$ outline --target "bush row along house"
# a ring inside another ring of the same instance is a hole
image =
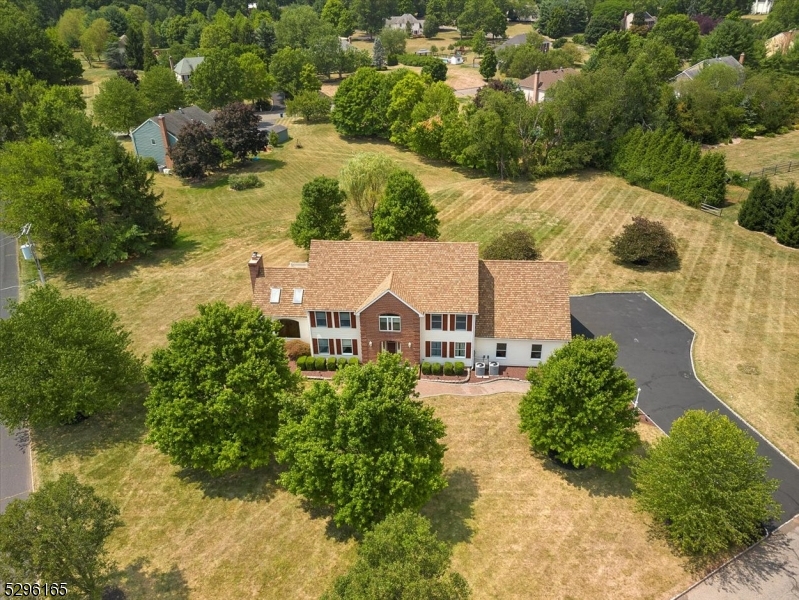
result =
[[[313,356],[357,357],[362,361],[373,361],[379,352],[401,353],[410,363],[461,361],[468,367],[481,360],[497,361],[502,366],[533,366],[542,363],[552,352],[571,340],[568,273],[566,262],[479,260],[477,243],[340,241],[313,241],[307,263],[292,263],[287,267],[265,267],[261,256],[254,252],[249,262],[254,305],[282,324],[281,337],[301,339],[310,345]]]
[[[193,121],[200,121],[210,128],[214,125],[215,111],[209,113],[193,105],[169,113],[152,117],[133,130],[131,134],[135,155],[154,158],[160,168],[172,168],[172,162],[167,150],[178,141],[181,131],[186,124]],[[283,143],[289,140],[288,129],[282,125],[261,121],[258,126],[259,130],[269,133],[273,132],[277,134],[279,143]]]

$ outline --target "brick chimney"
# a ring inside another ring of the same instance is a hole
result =
[[[166,167],[171,168],[173,167],[172,159],[169,155],[169,148],[170,150],[168,134],[166,127],[164,115],[159,115],[156,119],[158,123],[161,133],[162,140],[164,145],[165,157],[165,163]]]
[[[540,82],[540,71],[536,70],[533,77],[533,93],[532,104],[538,104],[538,93]]]
[[[745,57],[745,53],[741,53],[739,57],[738,61],[742,66],[744,63]]]
[[[259,253],[253,252],[249,261],[248,264],[250,275],[252,288],[254,292],[256,278],[264,276],[263,258]]]

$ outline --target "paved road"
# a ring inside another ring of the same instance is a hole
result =
[[[610,334],[619,345],[618,363],[635,379],[641,389],[639,407],[656,423],[668,433],[674,420],[690,409],[717,410],[730,418],[757,440],[759,453],[769,458],[772,463],[768,474],[782,482],[774,497],[783,506],[783,515],[777,524],[783,524],[799,513],[799,468],[768,443],[756,432],[727,408],[696,379],[690,355],[693,332],[644,293],[628,293],[624,294],[601,294],[571,298],[573,334],[583,333],[596,336]]]
[[[26,431],[10,433],[0,425],[0,512],[3,512],[10,501],[17,498],[25,498],[31,489],[31,468],[28,439]],[[18,250],[15,238],[0,233],[0,318],[7,318],[5,306],[8,299],[17,297],[18,285],[17,259],[16,254]]]

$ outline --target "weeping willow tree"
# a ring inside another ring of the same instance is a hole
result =
[[[397,167],[394,161],[383,153],[358,153],[344,165],[339,175],[339,182],[356,212],[368,219],[370,231],[373,227],[373,215],[378,202],[382,196],[388,177]]]

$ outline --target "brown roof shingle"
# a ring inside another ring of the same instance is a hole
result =
[[[298,317],[305,316],[308,309],[306,293],[311,276],[309,268],[287,268],[265,267],[264,276],[256,278],[253,296],[253,303],[264,311],[264,315],[276,317]],[[294,288],[300,288],[304,290],[302,304],[293,303]],[[271,288],[281,288],[279,303],[270,303]]]
[[[479,263],[480,284],[479,299],[479,313],[476,324],[476,337],[516,339],[554,340],[571,340],[568,268],[566,262],[534,261],[481,261]]]

